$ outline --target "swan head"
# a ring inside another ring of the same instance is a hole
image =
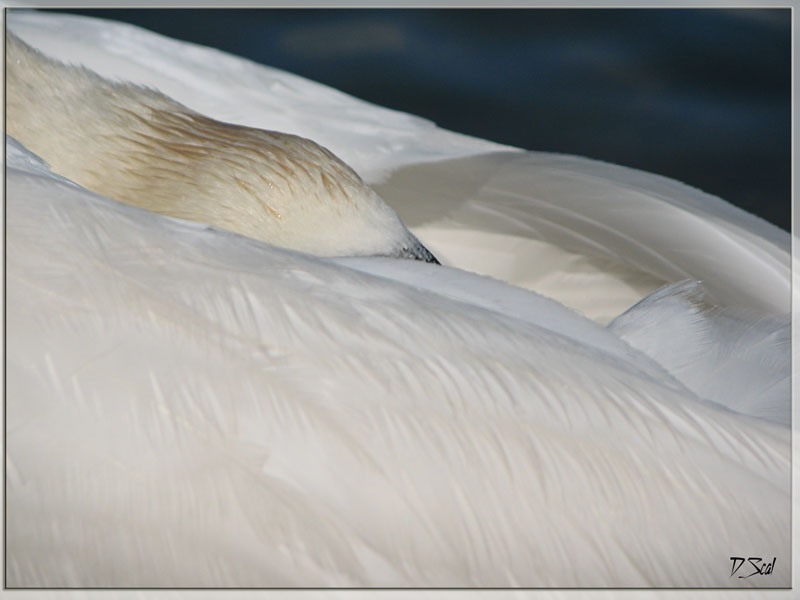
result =
[[[159,110],[149,110],[145,118],[123,123],[118,129],[122,138],[118,164],[124,165],[120,179],[114,182],[112,197],[168,215],[207,223],[276,245],[320,256],[383,256],[419,260],[438,264],[436,258],[404,225],[394,210],[345,163],[328,150],[311,140],[295,135],[223,123],[189,111]]]
[[[47,162],[55,172],[95,192],[117,200],[169,216],[205,223],[278,246],[321,256],[387,256],[439,262],[401,222],[397,214],[352,169],[330,151],[311,140],[295,135],[221,122],[198,113],[155,90],[141,86],[106,80],[87,69],[66,65],[45,56],[11,34],[7,54],[8,86],[7,118],[9,133]]]

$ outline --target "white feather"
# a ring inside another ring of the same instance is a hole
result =
[[[638,319],[654,313],[670,326],[685,313],[654,298],[606,330],[548,299],[455,269],[351,259],[332,261],[291,252],[221,231],[156,215],[102,198],[60,178],[11,140],[7,148],[7,586],[703,586],[790,585],[790,430],[722,408],[671,360],[640,342],[650,334]],[[615,189],[634,189],[626,198],[679,215],[677,224],[697,222],[691,245],[711,232],[722,246],[756,265],[778,264],[772,277],[782,285],[783,237],[709,198],[658,178],[574,160],[519,153],[482,157],[482,169],[504,164],[502,176],[455,182],[478,200],[437,196],[435,214],[417,213],[418,231],[472,230],[476,216],[489,214],[482,193],[498,194],[485,235],[508,236],[498,252],[514,255],[522,270],[533,260],[513,251],[513,243],[552,242],[557,227],[566,233],[562,255],[589,256],[604,290],[628,276],[646,288],[662,278],[706,269],[665,244],[643,262],[623,260],[626,244],[641,245],[655,230],[630,241],[642,215],[629,222],[613,214]],[[136,42],[108,64],[121,73],[147,55],[182,82],[239,76],[258,96],[288,80],[310,114],[324,116],[326,100],[353,107],[356,121],[383,112],[277,72],[114,24],[54,15],[13,14],[9,22],[22,37],[102,64],[110,48]],[[375,171],[423,158],[425,149],[437,160],[486,151],[486,147],[398,116],[408,126],[402,147]],[[780,313],[782,293],[745,294],[736,287],[747,269],[741,261],[727,266],[713,288],[725,304]],[[771,578],[730,579],[730,555],[778,556]],[[556,211],[559,193],[585,189],[595,180],[603,200],[582,225],[577,205]],[[377,123],[348,139],[356,158],[380,133]],[[536,229],[524,206],[560,216],[560,225]],[[524,195],[537,162],[544,167],[542,189]],[[607,275],[587,247],[621,261]],[[763,335],[765,357],[786,350]],[[711,328],[710,339],[718,345],[731,341]],[[383,187],[405,193],[393,175]],[[667,275],[641,274],[659,264]],[[440,179],[454,163],[438,163]],[[757,406],[731,406],[757,415]],[[783,366],[772,371],[781,386]],[[270,89],[258,83],[269,72]]]
[[[759,417],[790,426],[791,378],[790,323],[788,316],[760,315],[751,311],[737,311],[704,305],[701,286],[695,282],[684,282],[665,287],[616,318],[609,327],[623,339],[655,360],[699,396],[729,407],[738,412]]]
[[[406,223],[441,260],[544,293],[604,323],[665,283],[698,278],[714,303],[780,314],[789,313],[790,239],[788,233],[713,196],[673,180],[614,165],[576,157],[530,152],[507,152],[402,168],[376,188]]]
[[[9,171],[8,220],[8,370],[9,548],[9,578],[12,585],[565,585],[726,585],[728,574],[709,558],[742,545],[767,552],[786,552],[788,433],[713,409],[652,379],[617,358],[553,333],[445,299],[220,232],[170,221],[95,197],[49,177],[13,169]],[[708,518],[709,501],[737,523]],[[680,558],[672,550],[682,546],[698,549]]]

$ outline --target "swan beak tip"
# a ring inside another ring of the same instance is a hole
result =
[[[422,243],[415,239],[411,244],[405,245],[401,248],[398,254],[398,257],[402,258],[422,261],[438,265],[442,264],[437,259]]]

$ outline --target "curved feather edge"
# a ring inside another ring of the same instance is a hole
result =
[[[789,318],[710,306],[705,302],[701,283],[689,281],[666,286],[616,318],[608,327],[632,346],[647,354],[699,396],[739,412],[784,425],[790,426],[791,398],[791,335]]]
[[[7,586],[515,586],[742,586],[728,578],[727,559],[733,547],[767,555],[789,556],[789,431],[719,409],[662,384],[613,355],[550,331],[493,317],[486,310],[229,234],[150,214],[96,196],[22,163],[9,168],[7,184],[7,343]],[[747,580],[745,584],[789,585],[788,567],[766,582]]]
[[[548,295],[601,321],[617,315],[665,283],[694,279],[701,280],[710,300],[716,304],[788,315],[790,295],[790,236],[786,232],[711,195],[669,179],[636,170],[582,158],[530,152],[504,152],[404,167],[376,188],[420,238],[445,262],[485,273]],[[606,295],[610,300],[599,315],[595,307]],[[487,264],[486,254],[494,258]]]

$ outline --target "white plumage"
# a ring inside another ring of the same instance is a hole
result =
[[[448,267],[383,259],[322,259],[118,204],[60,178],[13,140],[7,147],[7,584],[11,586],[707,586],[786,585],[790,584],[788,374],[788,236],[721,201],[665,179],[585,160],[513,151],[439,130],[428,123],[379,109],[286,74],[114,23],[52,15],[10,13],[9,25],[23,40],[102,72],[154,86],[206,115],[305,135],[327,145],[373,183],[424,243],[453,266],[484,270],[504,283]],[[541,290],[605,323],[659,285],[699,277],[719,308],[708,308],[690,283],[662,290],[604,327],[563,305],[508,283]],[[730,578],[730,556],[779,557],[770,577]],[[681,229],[680,248],[657,234],[670,224]],[[223,100],[224,89],[242,99],[236,106]]]
[[[266,242],[322,256],[353,255],[380,255],[436,261],[402,224],[394,211],[347,165],[327,149],[304,137],[221,122],[201,115],[151,88],[103,79],[91,71],[48,58],[12,34],[7,35],[7,115],[8,133],[47,162],[54,171],[96,193],[168,216],[206,223]]]

